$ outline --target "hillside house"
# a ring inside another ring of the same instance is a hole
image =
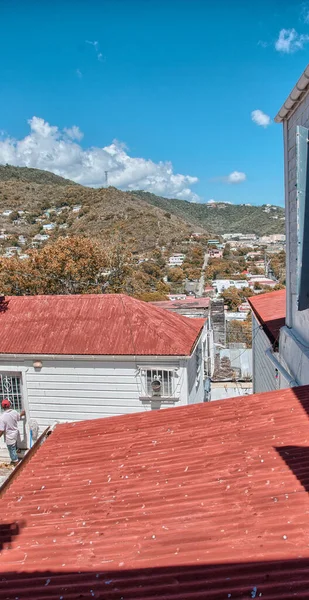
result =
[[[309,130],[309,65],[276,116],[275,121],[283,124],[284,144],[285,206],[286,224],[286,294],[277,291],[267,295],[267,305],[261,306],[262,298],[249,300],[255,314],[253,329],[254,346],[253,351],[254,391],[264,391],[309,383],[309,212],[309,154],[308,150]],[[255,328],[260,325],[267,337]]]
[[[223,256],[223,251],[217,248],[210,248],[209,251],[209,257],[212,258],[216,258],[221,259]]]
[[[182,266],[183,263],[185,259],[185,255],[181,253],[177,253],[169,257],[169,260],[168,264],[170,267],[177,266]]]
[[[209,310],[210,299],[206,297],[199,298],[191,297],[185,297],[185,299],[180,299],[164,301],[157,301],[150,303],[154,306],[164,309],[168,310],[171,312],[188,317],[195,318],[207,318]]]
[[[216,290],[218,294],[221,294],[225,289],[229,289],[231,287],[235,287],[238,289],[242,289],[250,286],[247,280],[240,280],[220,279],[216,279],[212,281],[212,287]]]
[[[0,401],[8,396],[16,409],[25,408],[28,422],[35,420],[41,429],[56,422],[63,422],[140,412],[162,408],[204,402],[204,358],[207,353],[207,340],[204,319],[189,319],[120,294],[116,295],[27,296],[2,298],[0,309]],[[21,426],[21,448],[29,444],[28,432]]]
[[[45,231],[49,231],[55,228],[56,227],[56,223],[47,223],[49,224],[45,224],[44,223],[43,228]]]

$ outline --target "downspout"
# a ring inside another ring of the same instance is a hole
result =
[[[289,387],[296,387],[299,385],[298,383],[288,372],[280,363],[273,353],[272,349],[268,348],[265,353],[269,358],[276,369],[287,381],[289,385]]]
[[[284,177],[285,199],[285,219],[286,241],[286,319],[285,323],[288,328],[292,328],[292,306],[291,283],[290,260],[290,226],[289,203],[288,169],[288,121],[285,119],[283,122],[284,153]]]

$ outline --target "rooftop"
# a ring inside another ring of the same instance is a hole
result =
[[[309,386],[244,397],[239,397],[211,403],[77,423],[58,425],[50,436],[11,482],[1,499],[0,550],[1,591],[4,598],[51,599],[103,598],[107,600],[152,600],[159,597],[163,600],[216,600],[227,598],[305,599],[309,597],[309,498],[308,493],[309,435]]]
[[[171,310],[174,309],[186,309],[190,308],[195,309],[201,309],[201,308],[205,309],[209,307],[210,299],[207,297],[200,298],[190,297],[182,300],[166,301],[160,301],[152,302],[152,305],[157,307]]]
[[[0,354],[61,355],[139,355],[186,356],[190,355],[203,326],[203,320],[199,319],[192,320],[182,316],[173,314],[149,304],[121,294],[98,295],[30,296],[5,297],[0,306]]]
[[[286,289],[275,291],[248,298],[248,301],[251,306],[254,313],[272,343],[278,342],[280,329],[285,325],[286,307]]]
[[[279,123],[288,118],[293,111],[298,105],[306,94],[308,90],[309,84],[309,65],[308,65],[299,79],[291,92],[281,108],[277,114],[275,118],[275,122]]]

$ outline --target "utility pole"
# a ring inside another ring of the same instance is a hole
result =
[[[105,171],[105,184],[107,188],[108,186],[108,171]]]

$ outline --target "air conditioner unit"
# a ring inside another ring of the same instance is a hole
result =
[[[161,396],[162,387],[162,383],[159,377],[155,378],[154,378],[151,383],[152,392],[152,396]]]

